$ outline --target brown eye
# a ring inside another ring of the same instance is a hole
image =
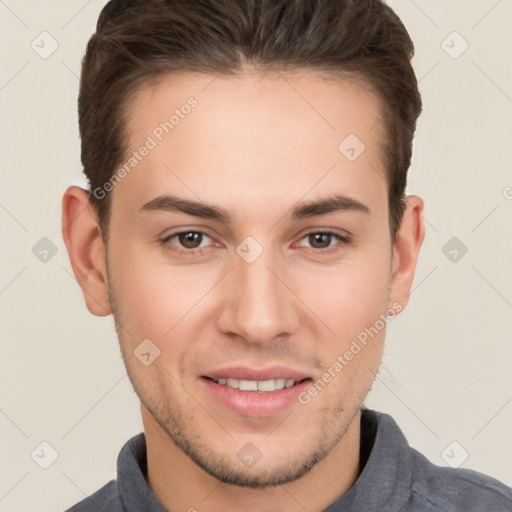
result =
[[[350,239],[334,232],[328,231],[315,231],[306,234],[302,237],[300,245],[302,247],[306,247],[313,250],[316,254],[323,255],[331,254],[336,252],[347,246],[351,243]]]
[[[201,256],[208,252],[213,248],[212,244],[213,240],[206,232],[189,230],[178,231],[171,234],[160,240],[161,245],[166,249],[171,251],[176,255],[189,257],[196,256]]]
[[[193,249],[198,248],[201,244],[203,237],[202,233],[190,231],[191,232],[183,232],[177,235],[179,243],[185,248],[189,249]]]
[[[308,235],[308,240],[312,248],[319,249],[324,249],[328,248],[331,244],[332,240],[332,235],[328,233],[313,233]]]

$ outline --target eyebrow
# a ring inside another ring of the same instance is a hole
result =
[[[225,210],[219,207],[201,202],[185,199],[171,195],[161,195],[144,204],[139,210],[140,213],[154,211],[175,212],[182,213],[197,217],[216,220],[226,224],[230,223],[232,219],[231,215]],[[299,220],[316,216],[347,211],[352,211],[361,212],[365,214],[371,214],[370,208],[360,201],[350,197],[342,195],[334,195],[324,198],[308,202],[302,202],[298,203],[283,217],[292,220]]]

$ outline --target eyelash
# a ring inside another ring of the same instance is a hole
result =
[[[212,239],[212,236],[207,231],[185,230],[174,232],[160,240],[161,245],[174,252],[178,255],[183,255],[189,257],[198,257],[203,255],[208,249],[207,247],[192,249],[171,249],[169,246],[172,239],[182,234],[192,233],[205,235]],[[300,240],[306,238],[311,235],[317,234],[328,235],[338,239],[338,244],[332,247],[325,249],[316,249],[312,248],[317,254],[324,255],[328,255],[333,253],[339,251],[341,247],[347,246],[351,243],[351,239],[329,230],[321,230],[317,231],[311,231],[303,235]]]

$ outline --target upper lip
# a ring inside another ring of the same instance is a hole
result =
[[[232,378],[240,380],[259,381],[272,380],[281,378],[288,379],[292,379],[297,382],[311,377],[308,375],[296,370],[281,366],[275,366],[264,368],[253,368],[242,366],[232,366],[209,372],[203,375],[203,377],[208,377],[216,380],[220,378]]]

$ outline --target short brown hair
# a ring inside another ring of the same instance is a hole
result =
[[[404,208],[405,187],[412,154],[412,142],[422,104],[416,77],[410,62],[414,54],[414,46],[406,29],[396,14],[382,0],[111,0],[104,7],[99,17],[95,34],[91,36],[83,59],[78,104],[82,162],[91,192],[90,199],[98,214],[103,237],[107,240],[110,205],[109,194],[99,199],[93,191],[104,185],[127,156],[126,107],[131,96],[142,86],[169,73],[194,72],[229,75],[240,73],[247,62],[258,70],[318,71],[328,76],[348,77],[370,87],[380,99],[386,136],[383,144],[389,194],[390,229],[393,239],[400,224]]]

